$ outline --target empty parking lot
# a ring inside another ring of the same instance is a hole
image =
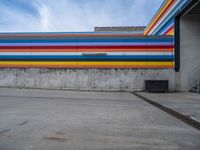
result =
[[[127,92],[82,92],[68,91],[19,89],[14,89],[0,88],[0,149],[3,150],[53,150],[57,149],[62,150],[70,149],[75,150],[81,149],[94,150],[112,150],[120,149],[127,150],[140,149],[149,150],[161,149],[174,150],[179,149],[184,150],[193,149],[199,150],[200,146],[200,132],[177,119],[156,108],[136,97],[132,94]]]

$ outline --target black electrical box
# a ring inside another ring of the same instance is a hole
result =
[[[168,81],[169,80],[145,80],[145,90],[146,92],[150,92],[161,93],[168,92],[169,89],[167,88],[169,88]]]

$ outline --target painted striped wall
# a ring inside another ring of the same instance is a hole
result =
[[[38,33],[28,33],[24,34],[20,33],[16,34],[0,34],[0,67],[10,67],[25,68],[29,67],[34,68],[174,68],[174,53],[173,38],[170,36],[148,36],[134,35],[126,33],[97,33],[93,32],[91,33],[44,33],[46,34]]]
[[[174,18],[177,13],[185,6],[190,2],[193,0],[165,0],[158,11],[155,15],[150,23],[147,27],[144,34],[147,35],[174,35]]]

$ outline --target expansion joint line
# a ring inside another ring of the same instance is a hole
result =
[[[188,116],[182,114],[174,110],[160,104],[141,95],[135,92],[131,93],[133,94],[144,101],[163,111],[176,118],[189,125],[192,127],[197,128],[195,129],[200,130],[200,122],[196,121],[197,120],[192,119]]]

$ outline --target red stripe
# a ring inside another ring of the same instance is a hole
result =
[[[174,25],[173,25],[163,34],[165,35],[171,31],[173,28],[174,30]]]
[[[162,49],[164,48],[160,49],[112,49],[106,48],[108,49],[0,49],[0,52],[173,52],[174,50],[174,48]]]
[[[174,46],[172,45],[152,45],[140,46],[136,45],[138,46],[0,46],[0,49],[79,49],[77,48],[82,49],[104,49],[108,48],[115,49],[135,49],[133,48],[138,49],[159,49],[170,48],[174,48]]]

